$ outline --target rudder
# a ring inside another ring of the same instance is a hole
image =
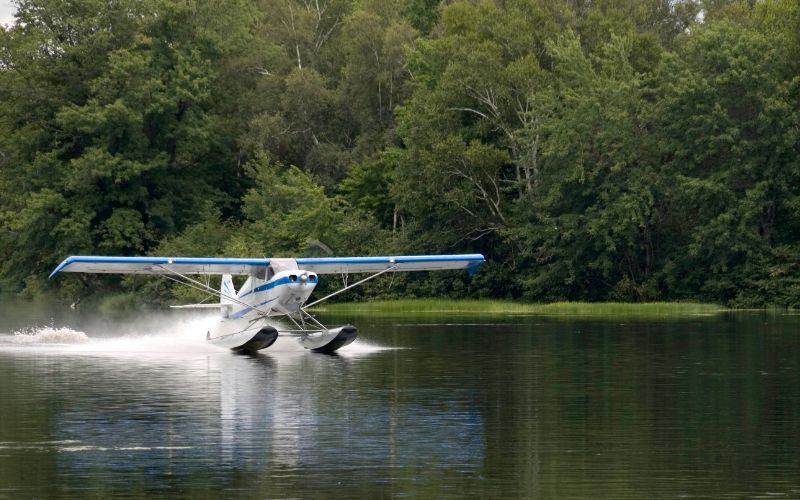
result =
[[[230,274],[224,274],[222,276],[220,292],[220,304],[226,305],[227,304],[234,304],[234,301],[232,299],[236,298],[237,293]]]

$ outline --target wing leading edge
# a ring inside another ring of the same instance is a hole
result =
[[[255,274],[269,266],[269,259],[216,258],[172,257],[119,257],[97,256],[72,256],[65,259],[51,274],[51,278],[60,272],[105,273],[134,274],[171,274],[176,272],[183,274],[220,274],[243,275]]]
[[[60,272],[141,274],[222,274],[241,275],[262,274],[270,263],[270,259],[173,257],[119,257],[97,256],[71,256],[64,260],[51,274],[51,278]],[[377,272],[394,267],[393,271],[424,271],[464,269],[472,275],[485,260],[482,254],[462,254],[458,255],[433,255],[411,256],[296,258],[298,268],[322,274],[361,273]]]
[[[377,272],[393,267],[395,271],[420,271],[453,270],[465,269],[472,275],[485,260],[482,254],[461,254],[456,255],[387,256],[375,257],[340,257],[318,258],[300,258],[296,259],[299,268],[322,274],[358,273]]]

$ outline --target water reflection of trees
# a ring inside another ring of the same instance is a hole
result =
[[[327,356],[310,355],[286,344],[258,357],[219,355],[143,355],[1,356],[2,400],[0,407],[0,441],[31,445],[23,449],[0,449],[0,482],[44,497],[90,491],[103,496],[124,491],[158,496],[177,491],[200,496],[229,491],[246,491],[256,496],[309,496],[321,491],[335,491],[345,496],[405,495],[442,496],[467,491],[486,496],[632,498],[735,495],[749,496],[766,491],[784,492],[797,487],[800,405],[795,322],[750,316],[670,322],[601,322],[537,319],[513,321],[501,326],[404,326],[393,323],[368,326],[361,334],[384,345],[413,348]]]
[[[493,347],[490,361],[492,385],[485,390],[487,432],[486,477],[506,478],[507,493],[535,497],[558,497],[645,498],[685,495],[714,496],[722,492],[745,495],[766,491],[788,491],[798,487],[797,478],[786,472],[798,469],[800,440],[797,428],[800,406],[795,389],[799,381],[795,342],[787,336],[785,326],[766,326],[761,318],[739,319],[727,321],[707,321],[636,323],[546,321],[515,332],[515,336]]]

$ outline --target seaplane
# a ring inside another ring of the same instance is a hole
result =
[[[346,291],[387,273],[414,271],[465,270],[472,275],[485,260],[481,254],[461,254],[457,255],[428,255],[360,257],[267,258],[141,257],[98,256],[71,256],[62,261],[51,274],[50,279],[62,272],[91,273],[146,274],[162,276],[219,299],[217,303],[190,304],[172,307],[187,308],[213,308],[219,310],[220,318],[205,333],[207,342],[239,352],[255,353],[272,345],[280,334],[295,336],[303,347],[314,352],[330,354],[354,341],[358,336],[357,328],[351,325],[327,328],[309,312],[310,308]],[[308,302],[322,274],[341,274],[343,287],[319,299]],[[221,275],[219,290],[196,278]],[[232,276],[246,276],[245,280],[237,292]],[[287,318],[289,327],[282,327],[276,318]],[[348,284],[352,274],[367,276]]]

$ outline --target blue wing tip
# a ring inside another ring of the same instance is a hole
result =
[[[465,268],[469,276],[473,276],[477,271],[480,266],[485,262],[485,257],[481,254],[474,254],[475,262],[472,263]]]
[[[485,259],[483,259],[470,265],[466,267],[466,269],[467,273],[471,276],[472,276],[476,273],[479,268],[485,261]]]
[[[68,265],[72,262],[73,257],[72,256],[67,258],[58,265],[49,276],[48,280],[49,279],[51,279]]]

